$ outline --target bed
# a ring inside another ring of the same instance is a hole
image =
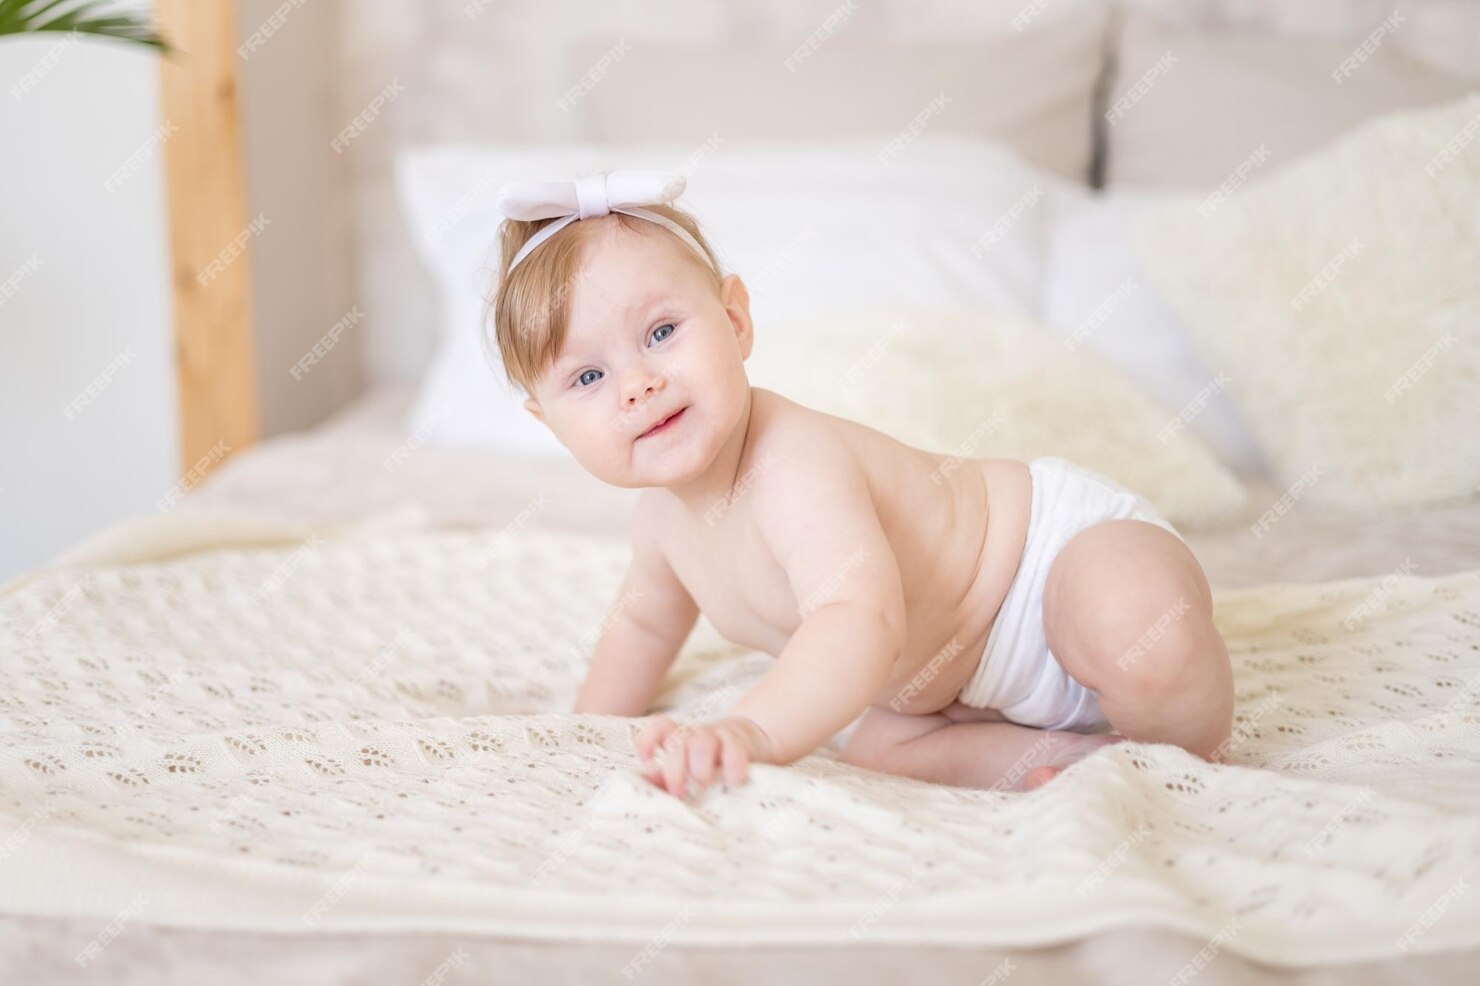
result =
[[[406,441],[401,423],[413,394],[390,387],[363,400],[317,430],[268,442],[238,457],[184,503],[176,517],[147,519],[144,527],[173,526],[173,535],[129,525],[79,546],[62,564],[184,560],[206,548],[271,553],[263,571],[279,571],[295,547],[314,537],[406,537],[423,528],[480,532],[479,545],[512,523],[540,488],[570,490],[541,511],[528,527],[601,538],[619,530],[626,498],[603,486],[580,487],[578,471],[531,459],[528,470],[512,470],[532,485],[510,484],[503,464],[454,450],[425,449],[392,474],[383,465]],[[210,969],[213,976],[301,975],[307,967],[336,982],[431,974],[442,967],[447,981],[482,980],[489,970],[544,978],[613,979],[643,952],[631,943],[550,939],[550,930],[526,936],[398,927],[356,933],[279,924],[272,930],[226,930],[232,909],[248,906],[218,886],[211,891],[216,903],[194,900],[189,918],[129,925],[127,903],[94,879],[111,867],[72,855],[96,904],[128,928],[89,969],[76,958],[107,924],[89,915],[63,916],[76,902],[60,897],[41,906],[61,914],[7,917],[4,948],[14,967],[41,981],[152,981],[190,969]],[[1108,982],[1171,978],[1208,945],[1205,934],[1135,925],[1080,933],[1030,948],[957,943],[792,945],[667,944],[641,973],[657,982],[763,975],[810,981],[820,977],[865,976],[882,981],[916,978],[920,962],[944,979],[980,981],[1007,965],[1021,981],[1058,981],[1066,976]],[[1246,517],[1222,529],[1190,535],[1217,591],[1275,581],[1322,582],[1412,569],[1436,576],[1473,570],[1480,553],[1480,500],[1470,498],[1362,521],[1337,521],[1319,509],[1286,515],[1277,545],[1255,546]],[[1381,982],[1420,974],[1436,981],[1466,981],[1477,955],[1469,948],[1361,961],[1317,961],[1314,952],[1291,965],[1298,948],[1269,963],[1229,951],[1204,970],[1209,982],[1317,982],[1338,974],[1345,980]],[[680,674],[664,702],[700,703],[713,689]],[[1247,701],[1240,711],[1258,721],[1260,705]]]
[[[1393,210],[1480,189],[1465,158],[1440,158],[1479,113],[1453,6],[1435,2],[1379,34],[1416,61],[1343,63],[1389,16],[1351,3],[1304,21],[1274,6],[1208,3],[1170,20],[1090,3],[984,13],[1002,73],[1045,72],[1108,44],[1120,66],[1043,86],[1029,126],[986,109],[968,125],[993,143],[926,134],[880,162],[876,120],[844,120],[828,144],[804,141],[805,101],[763,136],[777,146],[721,152],[698,113],[651,130],[623,107],[653,99],[661,77],[637,71],[579,95],[590,140],[626,139],[657,161],[692,160],[693,193],[739,269],[771,271],[757,321],[807,327],[752,368],[765,384],[948,451],[980,421],[1012,421],[990,435],[996,455],[1051,450],[1110,464],[1174,509],[1213,584],[1240,678],[1238,719],[1227,763],[1200,766],[1174,751],[1133,745],[1095,756],[1032,797],[939,789],[846,767],[831,747],[691,813],[642,790],[629,773],[629,722],[564,714],[624,563],[622,535],[634,493],[597,483],[480,382],[487,370],[445,324],[421,379],[384,379],[325,423],[241,450],[171,510],[101,532],[0,594],[7,645],[0,868],[0,962],[20,980],[82,982],[276,976],[320,981],[711,980],[1046,982],[1470,982],[1480,961],[1480,903],[1468,892],[1480,855],[1480,488],[1473,439],[1452,423],[1473,420],[1473,231],[1438,220],[1398,238],[1375,186],[1401,160],[1431,181],[1390,182]],[[431,298],[454,326],[474,309],[464,231],[487,219],[487,203],[468,196],[495,169],[585,167],[596,145],[508,150],[429,141],[415,112],[354,165],[371,361],[388,370],[427,342],[402,329]],[[842,268],[769,266],[789,237],[748,235],[757,185],[781,154],[793,177],[866,175],[880,163],[906,188],[939,177],[912,217],[863,222],[844,180],[799,248],[829,257],[836,237],[888,245],[913,221],[899,277],[872,279],[865,301],[932,325],[900,334],[887,313],[836,315],[824,293],[863,290]],[[1203,311],[1286,334],[1308,272],[1276,278],[1194,261],[1280,242],[1284,269],[1307,272],[1339,254],[1352,201],[1379,203],[1363,241],[1440,303],[1405,310],[1410,339],[1362,316],[1387,286],[1377,273],[1310,297],[1310,340],[1270,360],[1268,341]],[[865,19],[858,44],[787,49],[830,85],[918,68],[921,52],[969,92],[1001,84],[960,39],[959,11],[912,20],[914,51],[879,45],[900,23]],[[659,699],[671,711],[703,715],[761,668],[701,621]],[[711,44],[655,33],[656,62],[712,79],[757,71],[754,52],[716,63]],[[1225,120],[1220,150],[1184,134],[1215,105],[1281,104],[1300,95],[1306,126],[1270,132],[1269,115]],[[365,81],[413,54],[374,29],[384,11],[367,15],[350,78]],[[1338,410],[1346,392],[1375,380],[1382,420],[1311,414],[1310,428],[1283,427],[1294,401]],[[951,360],[991,371],[993,397],[918,410],[951,373]],[[1201,102],[1137,108],[1172,44]],[[490,27],[473,10],[421,21],[452,57]],[[867,371],[865,394],[802,367],[855,366],[884,338],[894,358]],[[1061,370],[1060,417],[1024,413],[1046,360]],[[1342,331],[1384,358],[1343,375],[1329,355]],[[1125,419],[1087,439],[1075,421],[1112,400]],[[571,39],[571,65],[598,63],[611,38]],[[1402,469],[1383,456],[1401,429],[1412,455],[1435,469]],[[1257,152],[1266,132],[1304,147],[1268,164]],[[933,84],[898,96],[904,122],[931,98]],[[956,270],[941,258],[975,249],[993,262]],[[1091,134],[1072,123],[1098,106],[1108,125]],[[442,99],[455,71],[407,99]],[[1145,288],[1123,290],[1131,263],[1146,268]],[[501,112],[464,93],[458,113]],[[418,290],[388,270],[429,270]],[[1311,448],[1344,450],[1311,472]],[[820,9],[786,37],[828,23]],[[1287,213],[1298,232],[1260,224]]]

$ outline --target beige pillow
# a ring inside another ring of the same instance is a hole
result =
[[[1235,193],[1211,211],[1198,204],[1162,209],[1141,222],[1135,243],[1150,280],[1184,319],[1207,366],[1228,376],[1228,391],[1259,442],[1279,481],[1313,501],[1363,509],[1471,494],[1480,484],[1480,94],[1451,104],[1378,118],[1318,152]]]
[[[1005,20],[998,31],[967,39],[894,41],[857,38],[854,25],[843,24],[817,46],[798,53],[812,28],[800,31],[793,43],[734,48],[634,42],[579,99],[575,106],[592,128],[588,138],[612,142],[672,140],[693,142],[697,153],[716,135],[723,141],[810,139],[878,135],[881,149],[905,131],[964,133],[996,139],[1036,165],[1082,183],[1089,179],[1093,137],[1093,97],[1103,66],[1108,17],[1102,9],[1054,17],[1026,18],[1029,29],[1019,32]],[[572,55],[572,78],[607,55],[609,41],[581,46]]]
[[[1128,184],[1212,188],[1232,179],[1276,167],[1325,144],[1365,119],[1388,111],[1450,100],[1463,95],[1474,84],[1423,64],[1393,44],[1379,42],[1360,62],[1347,62],[1362,41],[1299,41],[1240,35],[1200,33],[1134,10],[1125,12],[1111,83],[1101,117],[1105,132],[1105,186]]]
[[[866,424],[911,445],[946,455],[1027,459],[1044,455],[1059,455],[1110,476],[1148,498],[1176,524],[1199,526],[1227,519],[1243,505],[1246,495],[1238,479],[1182,427],[1173,411],[1158,407],[1128,380],[1083,350],[1067,347],[1045,327],[1029,320],[970,309],[872,309],[759,327],[747,367],[751,384],[773,390],[810,407]]]

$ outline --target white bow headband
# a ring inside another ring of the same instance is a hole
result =
[[[509,273],[536,248],[575,220],[604,216],[615,211],[642,218],[668,228],[708,263],[708,257],[698,242],[678,224],[642,206],[670,203],[685,191],[686,181],[682,175],[653,171],[615,171],[607,173],[562,180],[510,182],[500,189],[497,206],[501,213],[511,219],[529,221],[558,217],[557,221],[544,226],[524,244],[509,266]]]

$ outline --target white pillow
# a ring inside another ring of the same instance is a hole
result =
[[[1240,482],[1203,444],[1188,436],[1165,444],[1156,437],[1172,414],[1087,350],[1070,351],[1034,320],[976,310],[871,308],[757,328],[754,349],[746,365],[750,381],[813,408],[863,423],[916,447],[960,458],[1062,456],[1108,475],[1146,496],[1176,524],[1199,527],[1228,519],[1244,505],[1246,494]]]
[[[442,298],[443,339],[406,424],[419,442],[521,452],[569,453],[522,407],[522,397],[485,365],[476,336],[497,263],[497,188],[515,178],[562,177],[614,168],[662,168],[686,172],[689,188],[679,202],[696,215],[727,271],[738,273],[750,288],[752,312],[758,326],[835,308],[875,305],[949,305],[1020,314],[1033,312],[1041,285],[1047,227],[1042,200],[1070,183],[1032,167],[987,139],[924,133],[880,158],[895,134],[822,143],[680,146],[487,148],[456,146],[409,149],[396,158],[396,182],[405,215]]]
[[[1227,380],[1209,369],[1198,354],[1187,327],[1150,284],[1131,246],[1131,235],[1138,221],[1158,206],[1179,200],[1178,194],[1156,190],[1118,190],[1100,195],[1079,189],[1065,189],[1049,202],[1051,225],[1041,316],[1071,348],[1090,348],[1141,386],[1149,396],[1173,410],[1176,419],[1158,431],[1158,440],[1175,441],[1185,435],[1197,437],[1240,474],[1253,477],[1268,472],[1258,446],[1227,393]]]
[[[1480,483],[1480,126],[1480,94],[1438,108],[1392,114],[1370,122],[1330,146],[1236,192],[1209,216],[1192,207],[1170,208],[1142,222],[1137,243],[1149,275],[1186,320],[1207,363],[1228,371],[1229,388],[1289,495],[1344,507],[1365,509],[1473,494]]]

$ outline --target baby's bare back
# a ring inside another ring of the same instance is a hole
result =
[[[655,525],[659,548],[703,615],[726,639],[777,657],[806,614],[823,600],[796,598],[783,569],[760,534],[765,512],[807,500],[821,462],[839,460],[836,455],[815,455],[824,445],[843,448],[860,482],[866,483],[884,535],[893,551],[903,585],[908,623],[905,646],[873,704],[922,715],[950,705],[977,665],[993,620],[1016,570],[1025,537],[1031,488],[1026,466],[1018,461],[945,455],[915,449],[864,425],[809,409],[763,388],[753,388],[752,418],[735,485],[729,497],[697,516],[664,489],[648,490],[661,522]],[[766,496],[747,495],[766,483]],[[846,578],[846,561],[840,565],[839,579]]]

